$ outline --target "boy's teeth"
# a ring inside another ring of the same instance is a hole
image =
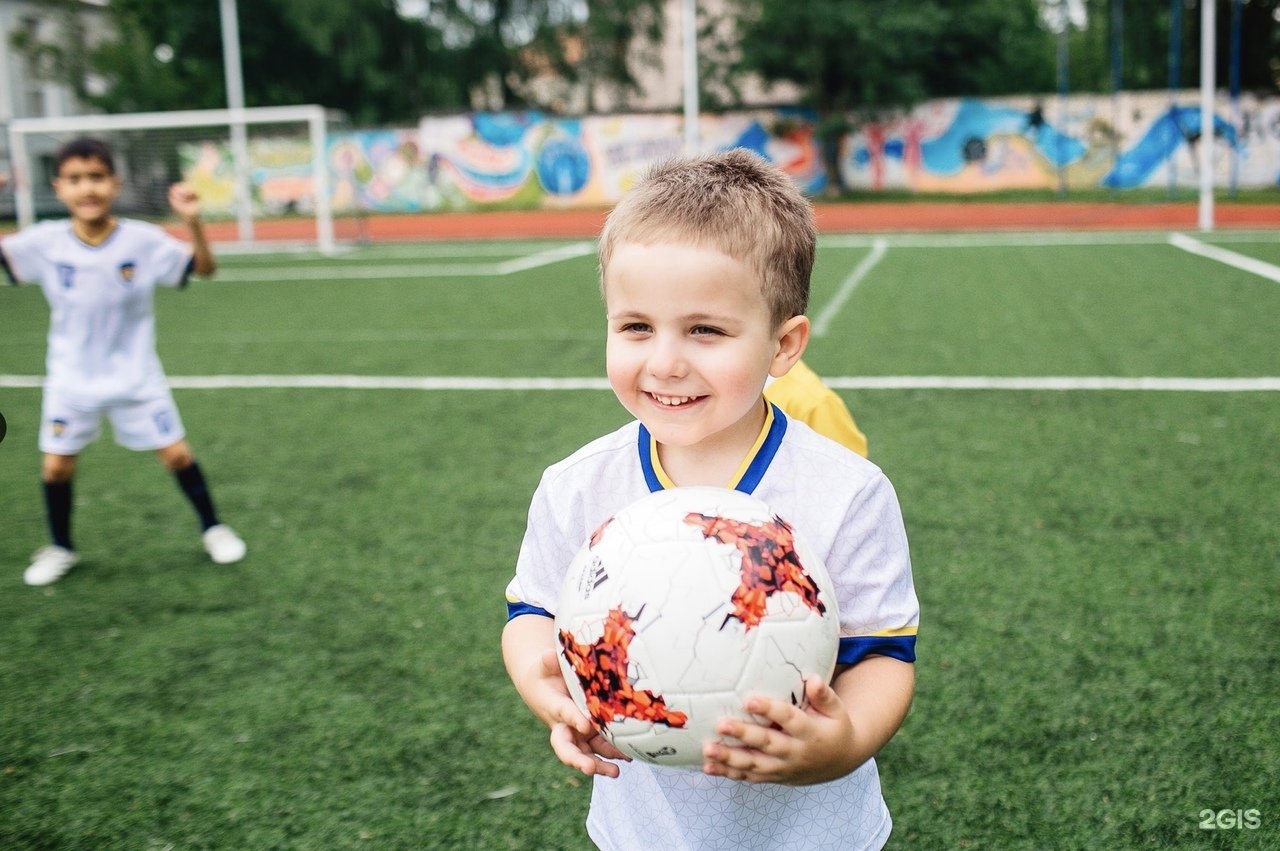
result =
[[[691,396],[665,396],[654,394],[654,398],[663,405],[674,406],[685,403],[695,398]]]

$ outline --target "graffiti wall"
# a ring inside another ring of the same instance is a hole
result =
[[[973,99],[931,101],[903,114],[855,128],[838,142],[838,173],[845,186],[853,189],[967,193],[1026,188],[1103,187],[1121,191],[1138,187],[1197,186],[1201,132],[1197,93],[1187,92],[1172,100],[1167,93],[1127,93],[1112,97]],[[330,133],[326,154],[335,211],[402,212],[607,206],[615,202],[653,162],[684,150],[682,117],[675,115],[627,115],[562,118],[535,112],[467,114],[423,119],[417,127]],[[707,151],[745,146],[778,164],[812,195],[828,186],[814,113],[801,109],[772,109],[701,117],[700,146]],[[1216,186],[1254,188],[1280,185],[1280,100],[1245,97],[1237,108],[1224,98],[1219,103],[1211,139]],[[251,192],[260,213],[307,212],[313,204],[311,155],[305,139],[251,139],[249,147]],[[195,183],[211,212],[230,212],[234,191],[230,152],[226,141],[188,145],[183,152],[185,178]]]
[[[684,145],[682,117],[669,115],[625,115],[563,119],[536,113],[502,113],[425,119],[418,129],[432,189],[432,209],[473,209],[483,207],[578,207],[611,205],[632,185],[652,162],[681,153]],[[813,133],[814,114],[798,110],[774,110],[703,117],[699,127],[703,146],[709,150],[736,147],[747,147],[777,163],[809,191],[819,191],[826,180]]]
[[[841,179],[852,188],[964,193],[1022,188],[1101,187],[1123,190],[1139,187],[1197,186],[1199,182],[1199,148],[1203,135],[1197,92],[1184,92],[1172,100],[1167,93],[1124,93],[1115,97],[1033,98],[933,101],[886,121],[864,125],[841,142]],[[1211,139],[1215,186],[1270,187],[1280,182],[1280,100],[1241,99],[1238,110],[1225,98],[1218,101]]]

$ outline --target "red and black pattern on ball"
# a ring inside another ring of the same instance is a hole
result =
[[[634,622],[643,614],[643,608],[632,618],[620,606],[610,610],[606,618],[602,635],[597,641],[585,644],[577,641],[567,630],[559,630],[559,639],[564,656],[574,671],[585,695],[588,714],[597,725],[603,728],[613,721],[628,718],[663,724],[675,728],[684,727],[688,720],[687,714],[669,709],[662,697],[648,690],[636,689],[627,674],[629,663],[629,646],[635,635]]]
[[[803,567],[795,550],[793,528],[784,520],[776,516],[771,520],[755,524],[723,517],[691,512],[685,516],[685,522],[700,529],[705,537],[735,546],[741,554],[740,583],[731,598],[733,609],[722,624],[721,629],[732,618],[741,621],[748,630],[759,625],[766,612],[767,600],[774,594],[788,592],[798,595],[805,605],[818,614],[825,614],[825,606],[820,597],[818,588]]]
[[[589,538],[589,548],[593,548],[598,545],[606,528],[613,522],[613,518],[611,517],[600,524],[591,534]]]

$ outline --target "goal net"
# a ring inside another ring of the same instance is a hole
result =
[[[55,151],[64,143],[81,135],[99,138],[112,148],[123,188],[115,210],[122,215],[163,222],[172,218],[167,199],[168,186],[180,179],[191,183],[199,194],[208,237],[220,247],[230,250],[303,246],[331,254],[337,244],[327,164],[327,140],[335,115],[316,105],[15,119],[9,127],[15,209],[20,228],[42,218],[66,216],[52,189]]]

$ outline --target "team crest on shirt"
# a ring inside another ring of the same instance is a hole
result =
[[[51,433],[56,438],[62,437],[68,426],[68,421],[61,418],[55,418],[50,421]]]
[[[60,285],[63,289],[71,289],[74,282],[75,272],[75,268],[72,264],[58,263],[56,268]]]
[[[120,264],[119,269],[120,279],[127,285],[131,285],[136,271],[136,262],[129,260]]]
[[[162,410],[153,413],[153,421],[159,433],[163,435],[169,435],[174,429],[174,422],[171,412],[167,410]]]

